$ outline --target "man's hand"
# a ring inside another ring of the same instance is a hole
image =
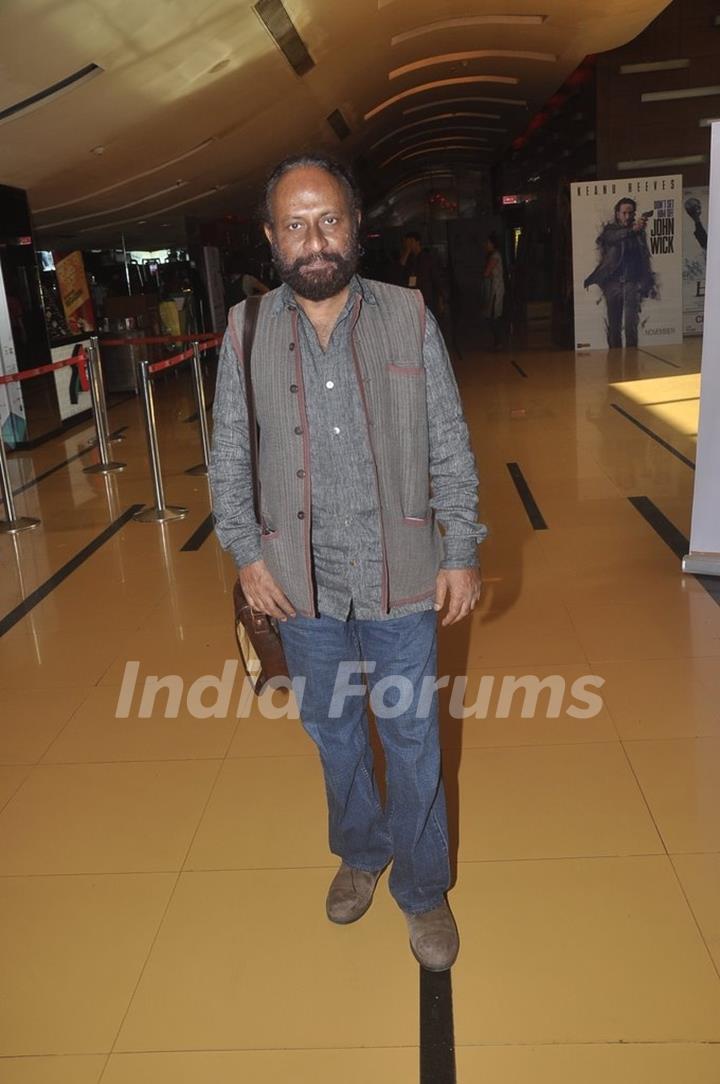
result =
[[[239,579],[246,598],[252,609],[269,615],[283,621],[296,615],[292,605],[271,575],[264,561],[260,559],[239,569]]]
[[[448,610],[441,623],[443,627],[453,624],[467,616],[473,609],[480,597],[482,588],[481,578],[477,568],[466,568],[464,569],[440,569],[436,580],[435,611],[441,610],[447,599],[448,605]]]

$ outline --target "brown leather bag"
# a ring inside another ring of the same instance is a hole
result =
[[[256,693],[260,693],[267,682],[276,677],[289,677],[287,666],[276,620],[268,615],[252,609],[246,598],[238,577],[233,592],[236,634],[241,660]],[[246,395],[254,507],[257,522],[261,524],[259,474],[258,469],[258,428],[251,374],[251,356],[261,296],[253,296],[246,299],[243,339],[243,361]]]

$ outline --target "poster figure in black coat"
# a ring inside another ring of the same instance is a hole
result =
[[[708,237],[705,227],[702,222],[702,205],[700,200],[695,195],[687,198],[684,205],[686,211],[695,224],[694,235],[700,247],[705,251],[707,250]]]
[[[647,211],[638,218],[636,201],[628,196],[617,202],[614,208],[614,221],[606,224],[597,240],[599,255],[598,267],[584,281],[585,289],[594,284],[599,286],[605,298],[607,312],[606,323],[608,347],[620,349],[623,345],[623,329],[626,347],[637,347],[639,320],[643,300],[648,297],[657,298],[657,285],[652,268],[646,233],[647,222],[654,212]]]

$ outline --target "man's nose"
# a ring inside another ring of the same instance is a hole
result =
[[[318,252],[323,250],[327,244],[327,240],[318,224],[311,224],[306,235],[306,247],[312,252]]]

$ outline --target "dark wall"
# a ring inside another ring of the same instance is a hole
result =
[[[720,117],[720,95],[661,102],[641,102],[641,94],[648,92],[720,85],[720,26],[715,26],[715,18],[720,16],[720,3],[715,0],[676,0],[638,37],[624,47],[599,56],[597,64],[597,155],[598,177],[605,178],[680,172],[687,186],[708,184],[710,128],[698,126],[701,118]],[[697,165],[660,166],[620,169],[618,163],[633,160],[682,157],[701,154],[706,160]],[[677,70],[621,74],[620,66],[663,60],[688,60],[689,67]]]

